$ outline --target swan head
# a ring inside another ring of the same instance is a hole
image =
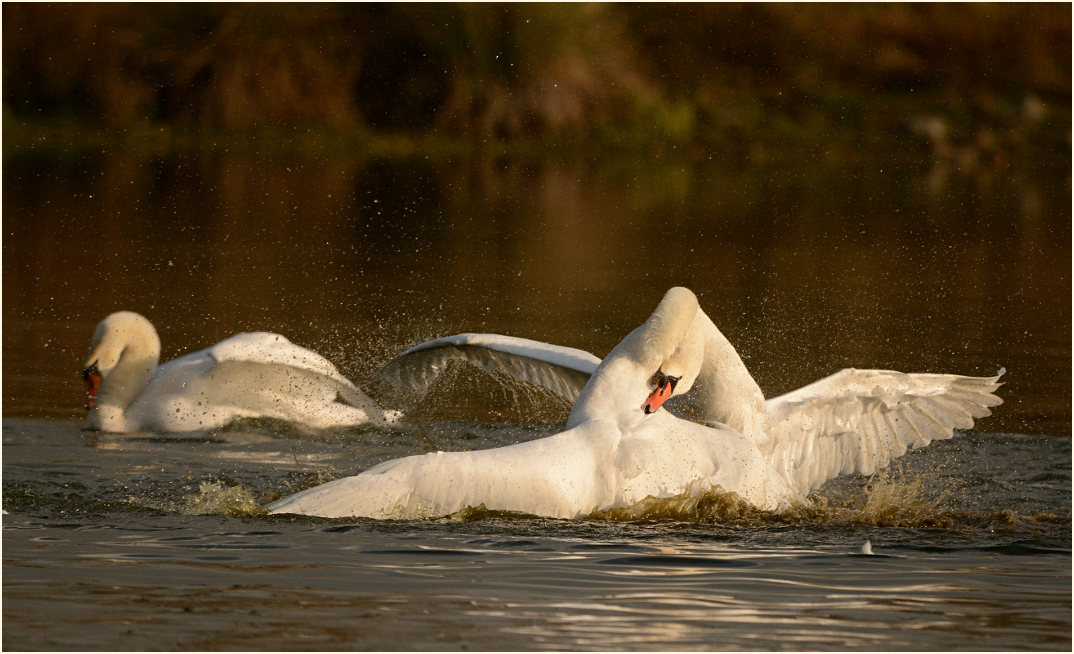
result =
[[[98,324],[93,335],[82,373],[87,392],[86,409],[95,409],[105,381],[123,360],[131,362],[137,368],[126,376],[133,381],[138,377],[143,385],[155,368],[159,358],[160,342],[156,331],[148,319],[134,312],[120,311],[109,315]],[[118,387],[124,384],[111,384]]]
[[[669,290],[642,329],[645,334],[643,341],[644,353],[639,362],[650,376],[648,382],[651,392],[641,406],[645,414],[655,413],[670,397],[688,392],[696,380],[701,368],[704,350],[703,332],[698,319],[699,307],[696,296],[686,288],[676,287]]]
[[[96,360],[85,368],[82,373],[85,384],[87,388],[87,394],[86,409],[90,410],[95,407],[97,398],[103,378]]]

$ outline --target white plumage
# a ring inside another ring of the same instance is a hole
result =
[[[577,397],[564,432],[542,439],[484,451],[432,453],[385,462],[359,474],[303,491],[269,505],[269,510],[333,517],[413,518],[446,515],[470,506],[565,518],[716,486],[760,508],[775,509],[804,501],[807,493],[835,475],[857,472],[869,473],[910,448],[952,436],[954,428],[968,428],[1002,401],[994,395],[1000,376],[983,378],[870,370],[845,370],[798,390],[767,401],[731,345],[700,308],[692,291],[673,287],[646,322],[626,336],[595,369]],[[487,342],[499,355],[466,354],[489,368],[524,350],[525,362],[499,368],[510,373],[542,361],[541,373],[527,378],[538,383],[567,361],[566,377],[583,373],[596,362],[576,350],[494,335],[462,335],[412,348],[411,353],[462,345],[475,349]],[[685,419],[659,407],[669,394],[677,396],[674,410]],[[409,371],[425,385],[430,377]]]
[[[323,356],[295,345],[279,334],[260,332],[238,334],[207,348],[159,365],[160,342],[154,327],[145,317],[132,312],[115,312],[100,322],[94,334],[84,374],[90,387],[88,423],[91,428],[114,432],[128,432],[146,430],[176,432],[217,428],[239,418],[276,418],[316,428],[323,428],[371,423],[384,424],[394,419],[392,411],[387,413],[355,387]]]

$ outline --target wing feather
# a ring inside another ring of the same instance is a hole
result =
[[[928,445],[932,439],[932,430],[925,418],[916,411],[909,410],[902,413],[902,417],[911,424],[917,437],[916,441],[911,444],[915,447],[922,447]]]
[[[1003,402],[994,392],[999,388],[1002,369],[994,377],[971,377],[943,374],[909,374],[892,371],[846,369],[793,392],[766,401],[769,418],[769,458],[796,491],[803,495],[839,474],[857,473],[870,474],[910,448],[923,446],[933,441],[952,437],[955,429],[970,429],[976,419],[990,415],[990,408]]]
[[[249,332],[237,334],[218,343],[208,349],[208,354],[218,362],[234,361],[275,365],[284,365],[331,378],[349,389],[356,390],[354,384],[339,372],[331,362],[317,353],[294,344],[282,335],[265,332]]]
[[[601,361],[586,351],[526,339],[493,334],[476,334],[466,333],[435,339],[410,348],[387,362],[375,375],[369,387],[397,403],[406,398],[423,397],[448,366],[455,362],[466,362],[493,373],[503,374],[518,380],[543,387],[569,402],[573,402]]]

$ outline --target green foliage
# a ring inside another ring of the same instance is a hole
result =
[[[439,135],[481,142],[540,138],[550,143],[595,141],[622,148],[742,144],[762,140],[823,139],[826,134],[871,131],[911,135],[913,122],[923,115],[943,122],[946,137],[974,141],[986,129],[994,133],[1016,132],[1009,142],[1040,138],[1069,150],[1071,5],[981,4],[491,4],[6,4],[4,11],[4,118],[45,117],[101,126],[173,125],[216,133],[306,129],[347,141],[371,134]]]

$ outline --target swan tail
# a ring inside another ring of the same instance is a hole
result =
[[[847,369],[795,391],[768,401],[769,427],[769,460],[787,481],[789,486],[803,497],[829,479],[842,474],[870,474],[913,447],[922,447],[936,440],[951,438],[956,431],[971,429],[975,420],[991,415],[991,408],[1003,402],[996,394],[1003,368],[993,377],[973,377],[945,374],[908,374],[891,371]]]

